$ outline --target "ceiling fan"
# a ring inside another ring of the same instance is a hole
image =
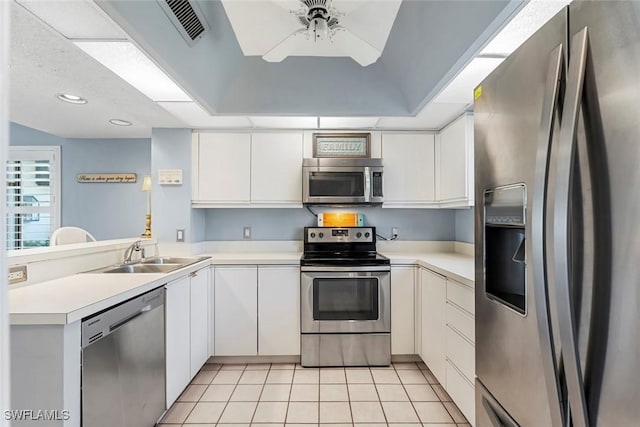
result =
[[[339,19],[346,14],[333,7],[333,0],[273,0],[273,2],[292,13],[303,27],[295,31],[261,57],[268,62],[280,62],[293,53],[297,48],[306,43],[317,43],[328,42],[334,44],[347,55],[351,57],[362,66],[366,66],[375,62],[381,56],[381,51],[346,28],[339,24]]]

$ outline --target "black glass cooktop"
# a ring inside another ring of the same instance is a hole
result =
[[[301,260],[301,266],[360,266],[390,265],[390,259],[375,252],[307,252],[302,255]]]

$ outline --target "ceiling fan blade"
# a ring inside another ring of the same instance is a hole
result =
[[[270,0],[275,4],[281,8],[288,11],[293,12],[300,12],[298,11],[306,12],[306,5],[299,0]]]
[[[382,52],[349,30],[343,27],[337,27],[333,33],[332,40],[342,51],[351,57],[362,66],[367,66],[377,61]]]
[[[283,60],[296,50],[306,39],[306,29],[301,29],[296,31],[262,56],[263,59],[268,62],[280,62]]]

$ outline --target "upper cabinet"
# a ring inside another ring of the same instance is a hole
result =
[[[285,205],[301,205],[302,191],[302,163],[303,141],[301,133],[257,133],[251,135],[251,203]]]
[[[441,131],[436,139],[436,196],[442,207],[461,207],[472,206],[474,197],[473,188],[473,116],[469,114],[464,114]]]
[[[194,157],[194,173],[192,202],[195,207],[202,205],[249,204],[251,199],[251,134],[245,133],[203,133],[194,135],[194,151],[198,153]]]
[[[384,207],[436,207],[435,190],[435,142],[434,135],[428,133],[416,134],[394,133],[383,133],[382,138],[382,156],[384,164]]]
[[[326,131],[283,131],[273,132],[264,131],[255,133],[239,132],[220,133],[216,132],[193,133],[193,155],[192,206],[197,208],[234,207],[302,207],[302,158],[313,156],[313,134]],[[384,200],[383,207],[392,208],[410,208],[467,207],[473,205],[473,115],[464,114],[439,132],[390,132],[371,131],[370,153],[372,158],[382,158],[384,166],[383,185]]]
[[[194,134],[193,149],[193,162],[194,172],[192,202],[193,207],[283,207],[302,206],[302,163],[303,141],[301,132],[283,132],[281,133],[206,133]]]

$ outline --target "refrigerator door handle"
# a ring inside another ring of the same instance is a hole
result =
[[[570,248],[569,214],[572,179],[574,171],[574,158],[576,147],[576,131],[581,108],[588,47],[588,33],[586,27],[572,37],[566,90],[558,150],[556,181],[556,192],[554,200],[553,235],[553,250],[556,296],[562,353],[565,371],[569,404],[573,427],[589,427],[589,422],[579,352],[577,342],[577,332],[574,317],[574,302],[572,298],[571,275],[569,254]]]
[[[561,397],[559,371],[554,349],[553,330],[551,322],[550,308],[547,283],[552,286],[554,280],[548,280],[548,261],[545,248],[546,220],[548,207],[547,196],[551,146],[553,138],[554,123],[557,115],[561,80],[563,76],[564,60],[563,44],[559,44],[550,54],[547,73],[538,141],[532,205],[531,260],[533,271],[533,285],[542,361],[545,377],[545,381],[551,417],[552,427],[563,427],[562,409],[560,405]]]

